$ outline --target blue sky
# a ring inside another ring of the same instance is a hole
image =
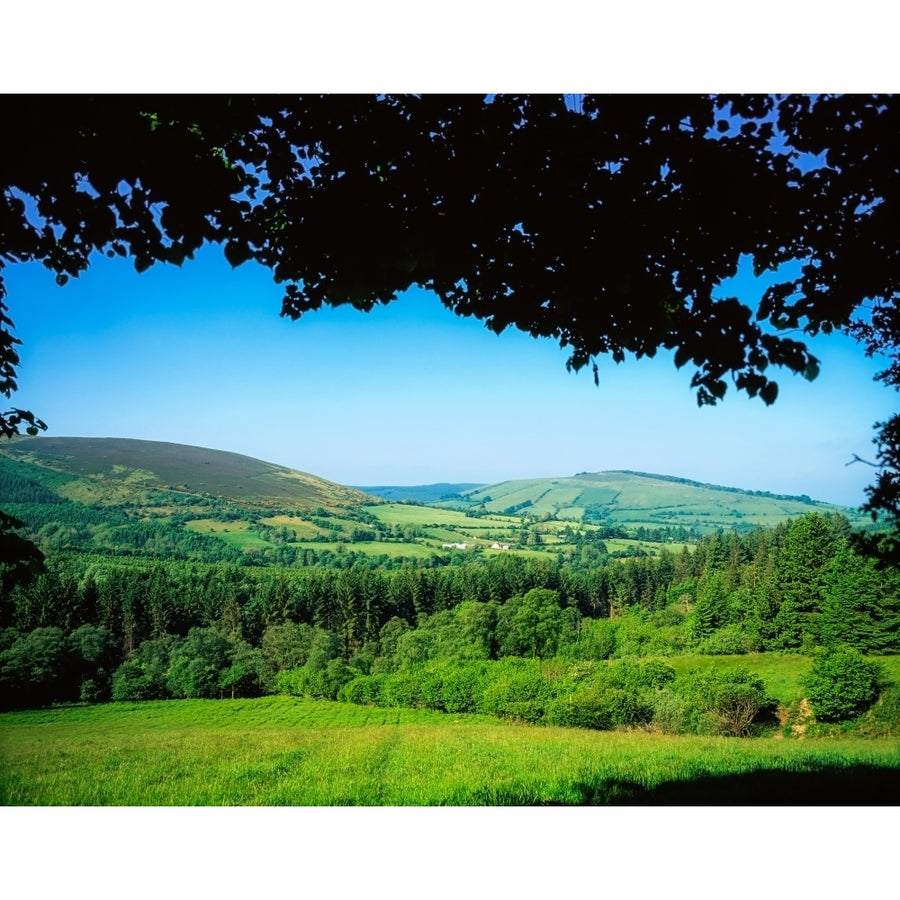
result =
[[[281,292],[266,270],[250,264],[232,270],[217,247],[207,247],[181,269],[159,265],[138,276],[128,261],[98,258],[88,272],[61,289],[39,264],[7,268],[10,311],[23,345],[16,405],[32,409],[51,426],[47,434],[141,438],[191,444],[248,454],[349,485],[414,484],[441,481],[485,482],[626,468],[751,489],[800,494],[849,505],[860,504],[873,470],[861,465],[845,466],[853,453],[872,457],[872,424],[891,413],[893,394],[870,380],[878,367],[851,341],[835,336],[812,344],[823,363],[821,376],[812,384],[784,372],[778,401],[770,409],[731,390],[719,407],[698,409],[690,386],[691,366],[676,371],[668,353],[651,360],[600,361],[601,384],[596,388],[589,372],[567,372],[566,353],[555,343],[510,330],[497,337],[475,319],[462,319],[443,308],[433,295],[416,290],[366,315],[349,308],[322,310],[295,322],[279,317]]]

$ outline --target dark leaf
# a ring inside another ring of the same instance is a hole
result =
[[[227,241],[224,246],[224,255],[233,268],[238,266],[252,258],[252,252],[245,243],[236,241]]]

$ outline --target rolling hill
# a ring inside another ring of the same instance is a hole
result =
[[[330,542],[339,537],[348,542],[373,518],[364,507],[381,502],[358,491],[292,469],[233,453],[170,443],[104,438],[21,438],[0,446],[0,508],[25,523],[25,535],[44,552],[68,551],[217,562],[249,562],[266,565],[291,565],[300,555],[299,539]]]
[[[371,499],[363,493],[293,469],[230,452],[164,442],[112,438],[37,437],[20,438],[0,446],[0,456],[57,473],[55,480],[63,497],[93,502],[116,501],[128,494],[140,494],[152,490],[221,498],[252,506],[295,505],[302,507],[357,505]],[[68,482],[57,477],[69,475]]]
[[[34,437],[0,443],[0,508],[26,523],[26,535],[42,549],[276,565],[331,563],[348,551],[381,558],[423,559],[476,552],[537,554],[578,553],[583,542],[605,541],[610,554],[658,553],[663,544],[677,547],[718,529],[749,530],[759,525],[772,526],[810,512],[842,512],[857,526],[869,521],[853,510],[798,497],[749,492],[665,476],[623,471],[579,474],[571,477],[519,480],[486,486],[442,483],[415,487],[370,487],[371,494],[275,464],[234,453],[170,443],[108,438]]]
[[[435,504],[463,510],[482,508],[489,513],[558,519],[588,524],[602,524],[632,529],[641,527],[654,529],[681,526],[707,532],[723,528],[751,528],[757,525],[771,526],[809,512],[842,513],[857,527],[868,523],[868,518],[853,509],[816,501],[806,496],[779,495],[701,483],[671,476],[627,471],[610,471],[595,473],[581,473],[572,477],[514,480],[464,491],[456,498],[440,501]]]

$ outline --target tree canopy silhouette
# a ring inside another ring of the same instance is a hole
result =
[[[564,96],[325,96],[114,96],[4,97],[1,102],[8,141],[0,164],[3,191],[2,264],[39,259],[62,284],[86,269],[96,253],[131,257],[139,273],[158,261],[180,265],[206,242],[221,243],[232,266],[255,259],[285,287],[282,314],[296,319],[309,309],[348,303],[363,310],[392,301],[413,284],[434,291],[448,308],[499,332],[509,326],[554,339],[570,350],[570,367],[593,366],[600,354],[652,356],[661,348],[673,350],[676,367],[691,363],[698,403],[711,404],[724,397],[729,385],[772,404],[778,393],[773,368],[815,379],[819,363],[803,343],[804,336],[844,329],[858,337],[867,353],[888,353],[892,361],[882,378],[900,386],[897,332],[900,107],[893,96],[585,96],[573,104]],[[896,418],[880,426],[879,470],[866,507],[900,526],[899,425]],[[721,286],[748,257],[756,273],[775,272],[774,282],[752,299],[722,296]],[[0,345],[0,391],[15,391],[15,340],[4,317]],[[3,432],[44,426],[29,411],[11,410],[3,415]]]

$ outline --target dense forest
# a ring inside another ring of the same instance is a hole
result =
[[[740,655],[759,651],[834,652],[874,655],[900,652],[900,574],[856,553],[846,519],[812,513],[772,529],[709,534],[691,548],[623,559],[610,558],[601,543],[584,546],[583,554],[532,559],[510,554],[474,559],[385,561],[348,553],[333,566],[281,568],[62,552],[51,555],[45,571],[32,581],[5,589],[0,600],[0,688],[6,709],[54,702],[250,696],[278,692],[390,705],[422,705],[450,711],[483,711],[527,719],[597,727],[671,721],[675,730],[709,728],[711,719],[689,714],[691,697],[727,694],[744,713],[716,718],[725,733],[743,733],[770,707],[762,684],[745,669],[678,680],[664,659],[684,654]]]

